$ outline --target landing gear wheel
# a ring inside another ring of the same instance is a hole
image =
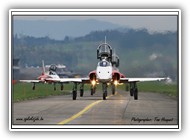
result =
[[[136,87],[134,90],[134,100],[138,100],[138,89]]]
[[[34,82],[32,89],[33,90],[35,90],[35,84]]]
[[[93,88],[91,88],[91,95],[93,95]]]
[[[113,83],[112,88],[112,95],[115,95],[115,85]]]
[[[65,89],[64,88],[63,84],[61,84],[61,90]]]
[[[73,100],[76,100],[77,96],[77,83],[74,83],[73,88]]]
[[[138,100],[138,92],[137,83],[136,82],[132,82],[131,84],[130,82],[130,96],[134,96],[134,100]]]
[[[56,89],[56,84],[54,82],[54,92]]]
[[[80,89],[80,97],[83,97],[84,91],[84,89]]]
[[[103,96],[103,100],[106,100],[107,95],[107,91],[104,91]]]
[[[80,97],[83,97],[84,91],[84,85],[85,84],[81,83],[80,90]]]
[[[106,100],[107,94],[107,83],[103,83],[102,85],[103,91],[103,100]]]
[[[77,91],[75,90],[73,90],[73,100],[76,100],[77,95]]]
[[[133,88],[131,88],[130,91],[130,96],[133,96],[134,95],[133,90]]]
[[[95,87],[91,87],[91,95],[95,94]]]

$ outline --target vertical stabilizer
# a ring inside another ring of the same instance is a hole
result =
[[[106,35],[105,37],[105,45],[106,43]]]
[[[42,60],[42,75],[46,74],[45,73],[44,60]]]
[[[114,47],[113,55],[116,55],[116,52]]]

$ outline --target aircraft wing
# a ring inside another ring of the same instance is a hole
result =
[[[152,81],[158,81],[167,80],[170,78],[121,78],[120,81],[121,83],[125,83],[129,82],[127,83],[134,82],[139,82]]]
[[[82,82],[80,78],[61,78],[59,79],[55,79],[52,81],[60,82],[64,82],[62,83],[67,82]],[[48,79],[47,78],[47,80],[48,80]]]
[[[89,78],[60,78],[58,79],[46,79],[48,82],[48,80],[54,82],[58,82],[63,83],[66,82],[64,83],[69,82],[83,83],[90,83],[90,82]]]
[[[29,83],[39,83],[43,81],[38,80],[19,80],[20,82]]]

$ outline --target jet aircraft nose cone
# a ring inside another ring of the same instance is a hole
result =
[[[96,74],[97,72],[97,78],[101,80],[102,79],[110,79],[112,76],[111,69],[109,68],[98,68]]]

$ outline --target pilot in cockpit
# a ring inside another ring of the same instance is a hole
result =
[[[104,60],[104,61],[99,62],[98,65],[98,66],[105,67],[110,66],[110,63]]]
[[[49,71],[49,75],[55,75],[55,72],[51,71]]]

